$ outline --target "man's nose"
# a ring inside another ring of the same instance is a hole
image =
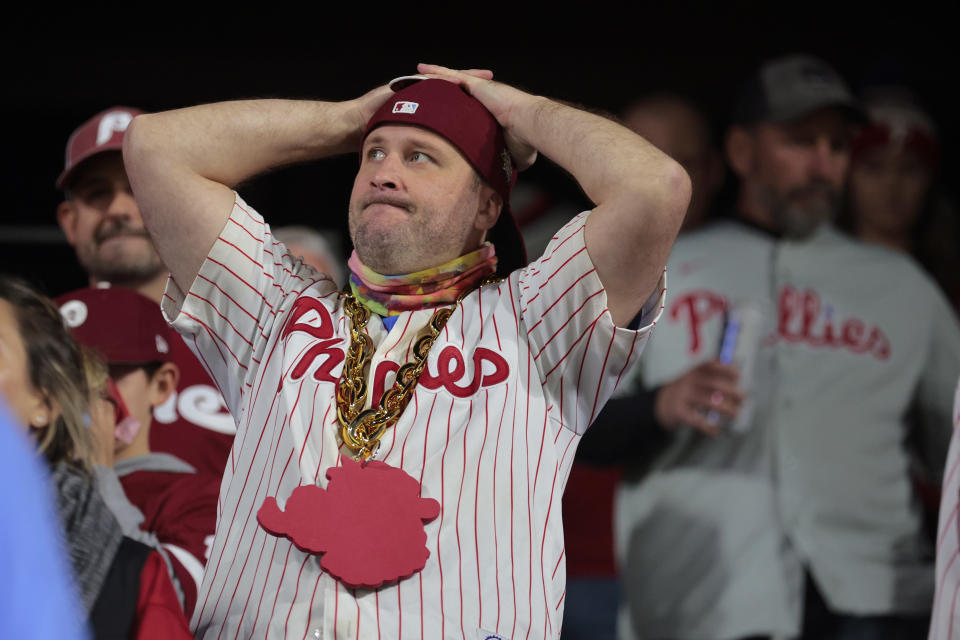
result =
[[[395,190],[400,188],[402,184],[401,171],[400,163],[394,154],[390,154],[377,164],[371,179],[371,183],[379,189],[390,190]]]

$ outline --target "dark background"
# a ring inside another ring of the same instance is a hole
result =
[[[494,69],[497,79],[537,92],[616,113],[637,94],[666,87],[690,96],[722,127],[740,83],[764,57],[803,50],[827,58],[856,86],[888,78],[905,80],[917,90],[941,127],[948,187],[957,178],[957,52],[956,3],[914,3],[894,5],[732,2],[724,3],[641,3],[618,9],[584,2],[565,10],[550,4],[531,6],[503,3],[427,6],[422,4],[285,6],[267,2],[248,9],[227,6],[164,4],[64,8],[41,4],[8,6],[0,32],[4,92],[0,110],[3,133],[3,201],[0,216],[0,271],[26,275],[54,295],[86,283],[71,253],[56,230],[54,212],[61,196],[52,185],[62,167],[64,144],[72,129],[98,111],[117,104],[159,110],[218,100],[249,97],[305,97],[334,100],[351,98],[392,77],[414,72],[416,61]],[[342,229],[356,158],[341,158],[275,172],[241,187],[241,194],[274,224],[301,222]],[[542,160],[520,179],[541,185],[562,199],[583,200],[576,186],[556,167]]]

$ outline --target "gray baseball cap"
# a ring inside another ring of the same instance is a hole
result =
[[[733,124],[745,125],[763,121],[774,122],[788,122],[804,116],[818,109],[831,107],[840,109],[854,120],[865,120],[865,114],[838,72],[826,62],[813,56],[804,54],[795,54],[770,60],[763,64],[750,79],[741,91],[733,117]]]

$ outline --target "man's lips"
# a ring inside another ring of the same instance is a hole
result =
[[[145,232],[121,232],[115,233],[105,234],[97,238],[97,243],[101,245],[111,240],[126,238],[140,238],[149,240],[149,235]]]
[[[409,213],[412,211],[412,206],[408,202],[396,199],[378,199],[367,202],[364,206],[364,210],[376,205],[386,205],[395,208],[401,209]]]

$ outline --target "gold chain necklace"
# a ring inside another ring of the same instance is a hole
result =
[[[375,351],[372,339],[364,330],[372,313],[352,295],[348,284],[342,293],[343,307],[351,321],[350,334],[350,345],[347,350],[343,370],[336,390],[337,412],[342,440],[358,460],[365,461],[377,451],[380,439],[388,428],[396,424],[413,395],[414,390],[425,367],[430,350],[457,305],[475,289],[470,289],[459,295],[453,305],[437,309],[433,314],[428,325],[429,333],[417,339],[413,348],[413,361],[400,366],[393,387],[383,393],[378,407],[364,410],[368,391],[367,376],[369,365]],[[503,278],[487,277],[477,287],[499,282]]]

